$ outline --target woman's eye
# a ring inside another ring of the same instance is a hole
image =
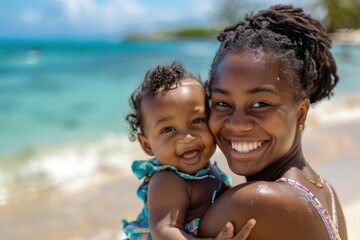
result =
[[[161,129],[160,133],[163,134],[164,133],[168,133],[175,130],[175,128],[171,127],[166,127],[162,129]]]
[[[252,103],[251,108],[259,108],[267,106],[269,106],[269,104],[262,102],[257,102],[253,104]]]
[[[205,118],[199,118],[195,119],[192,123],[192,125],[198,124],[204,122],[205,120]]]
[[[212,106],[225,107],[230,107],[230,105],[228,103],[221,101],[217,102]]]

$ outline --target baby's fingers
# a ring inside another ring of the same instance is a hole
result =
[[[233,238],[231,239],[236,240],[246,240],[247,238],[250,234],[252,230],[256,224],[256,220],[254,219],[250,219],[242,228],[238,234]]]
[[[227,222],[225,226],[223,227],[221,231],[217,236],[215,239],[216,240],[228,240],[232,239],[233,234],[234,230],[234,227],[232,223],[228,222]]]

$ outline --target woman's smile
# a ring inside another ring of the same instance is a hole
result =
[[[260,159],[262,159],[264,154],[265,154],[265,149],[267,145],[268,141],[252,140],[225,140],[222,142],[226,145],[226,149],[222,149],[225,151],[223,152],[228,152],[228,156],[231,161],[237,162],[241,163],[241,162],[245,163],[249,164],[247,163],[253,162],[253,164]]]
[[[259,141],[241,142],[231,141],[231,143],[232,149],[240,153],[246,154],[247,153],[254,151],[262,146],[263,142]]]

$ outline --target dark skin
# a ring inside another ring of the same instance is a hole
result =
[[[180,171],[193,175],[201,169],[209,167],[209,160],[215,150],[215,142],[207,124],[207,115],[205,109],[205,95],[202,85],[193,79],[183,79],[182,85],[168,91],[159,93],[154,96],[146,96],[141,106],[141,110],[144,116],[143,123],[143,133],[138,135],[138,139],[144,151],[151,156],[156,156],[161,164],[174,166]],[[208,174],[216,177],[194,180],[185,180],[172,171],[160,171],[152,176],[147,195],[147,204],[149,215],[149,221],[152,238],[157,240],[164,239],[168,240],[173,239],[196,239],[184,231],[184,224],[196,218],[201,217],[210,206],[213,193],[218,188],[218,182],[222,180],[221,176],[212,168]],[[244,225],[243,229],[233,238],[233,226],[225,223],[215,235],[217,240],[231,239],[238,240],[244,240],[255,225],[253,220]],[[224,182],[218,194],[224,192],[227,188]]]
[[[211,86],[212,95],[211,100],[212,105],[209,126],[218,145],[224,154],[232,171],[237,174],[246,176],[248,182],[232,188],[225,193],[211,206],[202,219],[200,231],[200,236],[213,236],[228,221],[235,223],[235,233],[250,218],[256,218],[257,224],[247,239],[329,239],[329,235],[319,214],[312,204],[302,195],[289,185],[285,183],[275,181],[282,177],[293,179],[309,189],[324,206],[332,217],[332,209],[330,193],[326,186],[318,187],[307,179],[304,174],[315,181],[320,182],[318,175],[307,162],[303,154],[301,144],[301,131],[298,124],[305,124],[306,116],[310,106],[309,100],[305,97],[299,101],[295,100],[292,85],[296,79],[296,75],[286,63],[273,54],[260,51],[248,50],[240,53],[227,55],[220,64]],[[346,227],[343,212],[337,197],[335,195],[339,227],[339,234],[342,240],[347,239]]]

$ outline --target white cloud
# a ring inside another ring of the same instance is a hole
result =
[[[216,6],[216,1],[206,0],[208,1],[200,0],[188,0],[189,8],[190,9],[191,9],[193,13],[192,15],[197,16],[200,18],[206,18],[210,15],[212,16],[215,12],[217,5]]]
[[[165,23],[174,22],[195,21],[202,20],[212,18],[214,13],[216,9],[216,5],[214,0],[180,0],[175,3],[170,1],[164,1],[164,4],[161,6],[152,6],[147,8],[148,12],[148,16],[152,16],[151,17],[150,21],[155,22],[167,22]]]
[[[58,0],[62,7],[65,15],[73,26],[87,26],[95,28],[115,29],[124,24],[135,21],[146,12],[143,6],[139,4],[135,1],[127,0],[109,0],[98,2],[95,0]]]
[[[208,18],[214,8],[213,1],[193,0],[187,0],[179,4],[183,7],[170,1],[166,1],[162,4],[151,4],[145,0],[105,0],[101,1],[93,0],[57,0],[60,4],[60,6],[70,26],[79,29],[87,29],[98,30],[110,32],[118,32],[124,29],[135,26],[141,27],[152,26],[163,23],[177,23],[194,19],[202,20]]]
[[[42,19],[42,17],[40,13],[32,9],[26,9],[22,11],[21,11],[19,15],[19,20],[27,25],[37,25],[41,23]]]

